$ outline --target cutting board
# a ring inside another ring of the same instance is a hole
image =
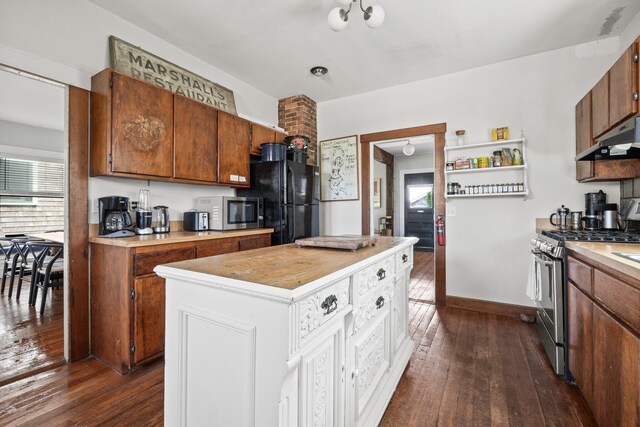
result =
[[[349,250],[354,251],[361,248],[374,245],[377,241],[377,237],[367,236],[346,235],[344,236],[320,236],[302,239],[298,239],[294,242],[300,247],[314,247]]]

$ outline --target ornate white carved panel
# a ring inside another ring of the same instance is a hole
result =
[[[389,282],[393,282],[395,275],[395,260],[394,256],[390,256],[358,272],[354,276],[354,299],[365,294],[375,288]]]
[[[398,349],[405,339],[407,334],[408,325],[407,310],[408,312],[407,293],[407,276],[398,272],[397,280],[394,285],[394,294],[392,312],[392,328],[393,336],[394,352],[398,350]]]
[[[359,303],[355,306],[353,311],[354,315],[354,334],[364,327],[381,312],[379,311],[391,303],[391,296],[392,282],[385,282],[383,286],[373,289],[367,294],[361,297]]]
[[[331,318],[334,314],[349,304],[349,289],[350,279],[346,278],[333,285],[332,285],[297,303],[296,307],[299,312],[299,319],[300,336],[303,337]]]
[[[212,420],[216,425],[255,426],[255,404],[256,326],[245,322],[187,306],[181,306],[178,311],[179,319],[178,346],[179,370],[178,376],[179,400],[178,416],[180,426],[186,426],[202,420]],[[224,351],[220,351],[221,342],[225,346]]]

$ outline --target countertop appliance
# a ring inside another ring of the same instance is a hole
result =
[[[153,209],[153,221],[152,226],[153,232],[158,234],[167,233],[170,231],[170,224],[168,208],[167,206],[154,206]]]
[[[584,217],[586,230],[597,230],[601,228],[602,220],[602,212],[606,203],[606,194],[601,189],[599,192],[585,193],[585,213]]]
[[[153,229],[151,228],[152,222],[152,212],[150,206],[150,194],[149,190],[143,189],[139,191],[139,196],[136,213],[136,221],[135,234],[144,235],[153,234]]]
[[[296,239],[319,236],[319,173],[317,167],[287,160],[256,163],[251,165],[251,188],[237,190],[238,195],[249,196],[259,196],[264,198],[264,226],[275,230],[272,236],[272,245],[293,243]]]
[[[636,159],[640,158],[640,117],[632,117],[604,135],[597,139],[595,144],[575,157],[575,161],[608,160]]]
[[[264,227],[263,214],[263,199],[260,197],[240,197],[219,196],[201,197],[196,199],[196,207],[198,211],[204,211],[209,213],[209,229],[218,231],[242,229],[259,228]]]
[[[549,222],[553,225],[557,227],[561,230],[565,230],[568,229],[568,221],[570,213],[570,209],[566,208],[563,204],[560,209],[559,207],[555,212],[551,214],[549,218]],[[553,221],[554,217],[556,217],[556,222]]]
[[[567,363],[568,358],[567,347],[567,284],[565,267],[566,263],[566,256],[565,241],[574,241],[640,243],[640,233],[632,233],[621,231],[598,230],[594,231],[584,230],[573,230],[563,231],[552,230],[544,231],[530,242],[535,247],[532,251],[536,263],[535,268],[536,280],[542,289],[539,293],[540,298],[536,300],[537,315],[536,322],[538,333],[555,372],[568,378]]]
[[[132,221],[131,216],[128,210],[129,204],[129,198],[120,196],[100,197],[98,201],[99,225],[99,236],[108,238],[127,237],[135,235],[128,228],[132,226]]]
[[[209,212],[200,212],[194,209],[183,213],[183,229],[186,231],[204,231],[209,229]]]

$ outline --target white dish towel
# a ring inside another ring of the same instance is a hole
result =
[[[528,298],[535,301],[536,300],[541,301],[540,271],[538,263],[536,261],[536,256],[532,253],[530,256],[530,260],[529,264],[527,285],[526,290],[526,294]]]

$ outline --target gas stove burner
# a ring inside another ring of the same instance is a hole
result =
[[[542,234],[558,241],[585,241],[608,242],[635,243],[640,243],[640,233],[632,233],[614,230],[602,230],[590,231],[586,230],[584,231],[543,231]]]

